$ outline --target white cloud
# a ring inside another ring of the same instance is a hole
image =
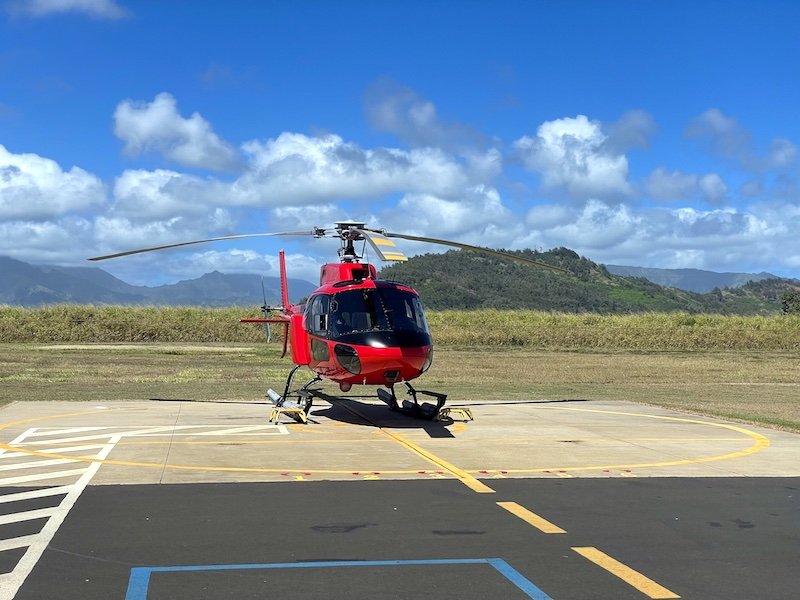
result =
[[[572,222],[554,225],[541,233],[541,237],[548,242],[547,246],[564,246],[575,249],[580,248],[590,256],[596,255],[597,251],[615,247],[630,239],[642,225],[641,218],[633,213],[631,209],[623,205],[610,205],[597,200],[590,200],[582,208],[574,210]]]
[[[125,170],[115,181],[113,191],[114,203],[110,212],[116,216],[122,216],[138,221],[185,216],[193,217],[206,215],[216,207],[224,206],[230,203],[230,185],[214,179],[204,179],[169,170],[158,169],[153,171],[141,170]]]
[[[603,128],[608,137],[607,144],[610,152],[623,153],[632,148],[647,148],[657,128],[655,121],[650,114],[642,110],[632,110],[624,113],[619,120]]]
[[[88,255],[87,250],[92,244],[92,224],[90,220],[78,217],[64,217],[47,221],[30,221],[24,220],[0,222],[0,255],[13,257],[23,261],[52,264],[82,264]]]
[[[386,195],[406,191],[420,192],[425,191],[446,196],[456,196],[470,182],[469,175],[464,168],[441,150],[425,148],[406,151],[388,148],[364,149],[335,135],[312,137],[297,133],[284,133],[272,140],[248,142],[242,146],[248,157],[248,170],[232,185],[232,192],[237,202],[253,206],[274,206],[280,204],[302,204],[325,203],[335,199],[379,198]]]
[[[221,208],[209,209],[206,214],[197,216],[178,216],[161,220],[138,220],[114,216],[99,216],[94,220],[93,236],[94,254],[103,254],[126,250],[205,239],[233,233],[236,225],[228,211]]]
[[[128,16],[128,11],[120,6],[115,0],[14,0],[7,5],[11,13],[17,15],[22,15],[36,18],[59,14],[72,13],[79,13],[98,19],[119,19]]]
[[[692,196],[696,191],[698,179],[696,175],[683,173],[677,170],[669,172],[662,168],[658,168],[649,175],[645,182],[645,189],[648,195],[654,199],[660,201],[667,201],[684,200]]]
[[[44,219],[72,212],[84,211],[102,205],[105,199],[105,190],[101,181],[95,176],[74,165],[69,171],[64,171],[55,161],[33,154],[13,154],[0,144],[0,219]]]
[[[439,118],[435,105],[421,97],[411,89],[386,79],[374,83],[367,91],[365,101],[366,116],[372,127],[380,131],[391,133],[413,146],[423,146],[437,147],[460,153],[467,151],[482,151],[496,142],[483,135],[473,128],[463,124],[452,122],[444,122]]]
[[[548,192],[562,192],[571,199],[584,200],[591,198],[622,198],[632,194],[632,187],[628,181],[628,162],[625,156],[611,150],[606,143],[607,138],[599,122],[591,121],[585,116],[580,115],[574,118],[567,118],[544,122],[538,129],[535,137],[524,136],[513,143],[527,169],[540,173],[544,190]]]
[[[672,202],[694,199],[699,196],[710,204],[722,204],[727,198],[728,187],[720,176],[714,172],[700,176],[681,172],[676,170],[669,172],[663,168],[658,168],[652,172],[644,182],[645,191],[653,200]]]
[[[698,186],[708,202],[712,204],[719,204],[725,201],[728,191],[728,187],[717,173],[712,173],[700,177],[698,181]]]
[[[387,223],[387,228],[400,232],[413,233],[468,243],[488,245],[502,240],[488,239],[487,234],[492,226],[509,226],[514,220],[512,214],[503,204],[497,190],[483,186],[477,186],[464,192],[463,196],[457,200],[446,199],[430,194],[407,194],[400,201],[395,209],[385,211],[382,215],[382,221]]]
[[[789,140],[782,138],[772,139],[766,150],[762,152],[757,151],[750,132],[739,124],[736,119],[726,116],[718,108],[711,108],[692,120],[685,132],[688,137],[698,139],[705,143],[712,152],[724,158],[735,161],[748,171],[761,171],[775,169],[780,170],[793,166],[796,162],[798,154],[797,147]]]
[[[149,103],[143,103],[126,100],[118,105],[114,114],[114,133],[126,143],[125,151],[132,154],[154,151],[160,152],[168,159],[188,167],[218,170],[231,170],[237,167],[238,161],[236,151],[213,131],[211,125],[198,113],[194,113],[187,119],[178,114],[175,97],[167,93],[160,93]]]

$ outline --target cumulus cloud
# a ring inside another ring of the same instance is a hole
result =
[[[724,158],[738,162],[745,169],[755,171],[775,169],[784,169],[796,163],[798,152],[796,145],[784,138],[776,138],[771,140],[766,150],[762,152],[757,151],[750,132],[739,124],[736,119],[726,116],[717,107],[706,111],[691,121],[685,132],[687,137],[700,140],[714,153]]]
[[[730,208],[706,210],[685,207],[672,209],[663,207],[642,209],[610,204],[594,200],[581,206],[543,205],[530,209],[526,221],[530,228],[525,238],[517,238],[516,246],[541,247],[567,246],[596,261],[611,264],[627,264],[668,268],[694,267],[721,270],[740,270],[750,265],[755,269],[779,265],[789,267],[792,259],[800,255],[800,246],[792,233],[800,224],[800,210],[796,207],[771,208],[767,205],[757,206],[745,212]]]
[[[596,256],[597,252],[618,246],[630,239],[641,225],[641,218],[634,214],[631,208],[621,204],[610,205],[598,200],[590,200],[581,207],[573,210],[570,220],[561,214],[560,222],[553,222],[549,227],[544,228],[535,211],[528,214],[527,221],[540,228],[537,237],[546,243],[546,247],[557,246],[566,246],[572,248],[579,248],[590,256]]]
[[[232,233],[235,223],[228,211],[217,207],[202,216],[177,216],[162,220],[138,220],[115,216],[99,216],[94,221],[94,239],[101,249],[101,253],[116,251],[122,249],[132,249],[208,238]]]
[[[105,199],[105,190],[101,181],[95,176],[74,165],[66,172],[55,161],[33,154],[13,154],[0,144],[0,219],[44,219],[72,212],[84,211],[102,205]]]
[[[608,146],[607,139],[599,122],[589,120],[584,114],[573,118],[567,118],[544,122],[538,129],[536,136],[524,136],[514,142],[514,147],[527,168],[540,174],[544,190],[551,193],[562,193],[573,200],[585,200],[591,198],[623,198],[629,196],[633,191],[628,179],[628,162],[626,157]]]
[[[617,122],[605,125],[584,116],[546,121],[531,135],[517,139],[512,148],[521,164],[538,175],[542,190],[558,201],[509,200],[501,190],[527,185],[513,170],[507,171],[499,144],[482,144],[440,119],[433,105],[409,91],[373,103],[375,125],[408,141],[412,148],[365,147],[334,134],[312,136],[294,132],[245,143],[235,152],[199,114],[182,118],[172,96],[162,93],[149,103],[121,102],[115,114],[115,131],[131,153],[159,151],[169,159],[193,168],[219,168],[237,163],[236,176],[200,176],[177,169],[127,169],[109,181],[110,199],[100,178],[77,167],[64,169],[54,161],[34,154],[13,154],[0,145],[0,253],[35,262],[81,263],[86,256],[247,231],[304,230],[351,218],[396,231],[506,248],[568,246],[596,261],[669,267],[682,266],[741,269],[750,264],[764,270],[800,264],[800,208],[792,204],[800,194],[788,168],[796,162],[796,150],[789,140],[776,139],[757,157],[750,139],[735,121],[718,112],[704,115],[693,134],[741,161],[750,156],[783,172],[754,174],[736,193],[772,199],[749,207],[731,201],[728,183],[718,172],[691,174],[661,166],[643,180],[641,187],[654,201],[671,203],[652,207],[628,205],[635,192],[629,179],[627,150],[646,147],[656,130],[653,119],[641,110],[625,113]],[[192,247],[172,253],[142,255],[103,266],[143,282],[155,274],[186,278],[212,271],[277,273],[277,256],[260,250],[279,247],[271,242],[261,246],[235,243]],[[291,273],[316,281],[319,263],[335,256],[336,240],[289,241]],[[438,250],[433,246],[408,242],[402,248],[409,254]]]
[[[16,220],[0,222],[0,255],[37,263],[58,264],[71,264],[82,263],[86,257],[87,248],[92,246],[93,224],[89,219],[69,216],[46,221]]]
[[[728,187],[720,176],[714,172],[700,176],[681,172],[676,170],[668,171],[663,168],[658,168],[651,173],[645,181],[644,186],[647,193],[653,200],[672,202],[693,199],[699,196],[710,204],[719,204],[725,201],[727,197]]]
[[[188,167],[225,171],[235,169],[238,165],[238,157],[233,147],[218,136],[207,121],[198,113],[194,113],[188,118],[183,117],[178,113],[176,99],[168,93],[160,93],[149,104],[127,100],[118,105],[114,114],[114,133],[126,143],[125,151],[133,155],[153,151],[162,153],[168,159]]]
[[[36,18],[68,13],[84,14],[95,19],[119,19],[128,16],[128,11],[120,6],[115,0],[12,0],[8,5],[9,10],[12,14]]]
[[[426,191],[447,196],[457,195],[470,182],[469,175],[462,166],[441,150],[433,148],[423,148],[407,151],[389,148],[364,149],[333,134],[317,137],[312,137],[297,133],[284,133],[274,139],[248,142],[242,146],[248,157],[247,171],[231,186],[236,201],[255,206],[325,203],[334,199],[353,198],[379,198],[385,195],[406,191]]]
[[[650,114],[642,110],[632,110],[626,112],[615,122],[608,125],[604,129],[608,136],[607,145],[610,153],[623,153],[634,148],[649,148],[650,141],[657,129],[656,122]]]
[[[460,199],[447,199],[423,193],[405,195],[399,202],[396,210],[383,212],[382,220],[395,230],[402,232],[409,232],[448,239],[454,238],[465,243],[480,243],[485,245],[495,242],[485,238],[493,227],[507,227],[514,222],[511,212],[503,205],[500,195],[496,189],[484,186],[478,186],[465,190]]]
[[[114,202],[109,213],[117,216],[121,216],[138,221],[153,219],[164,219],[177,216],[193,216],[206,215],[216,207],[232,204],[230,184],[214,179],[205,179],[170,170],[158,169],[153,171],[143,170],[125,170],[115,181],[113,189]]]
[[[407,143],[413,146],[433,146],[457,152],[481,150],[493,146],[495,142],[475,129],[464,124],[442,121],[438,115],[435,105],[430,101],[423,98],[411,89],[389,80],[384,79],[377,82],[368,89],[365,96],[365,113],[370,124],[377,130],[394,134]]]

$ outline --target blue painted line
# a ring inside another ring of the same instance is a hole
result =
[[[496,570],[502,574],[517,587],[524,592],[531,598],[537,600],[552,600],[549,596],[531,582],[504,560],[500,559],[488,559],[488,561]]]
[[[553,600],[550,597],[505,561],[499,558],[480,558],[476,559],[444,559],[410,560],[360,561],[332,561],[250,564],[161,566],[132,568],[125,600],[146,600],[151,573],[217,571],[268,569],[325,568],[352,567],[374,567],[428,565],[455,565],[488,564],[504,576],[507,580],[533,600]]]

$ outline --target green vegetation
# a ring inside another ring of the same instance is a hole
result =
[[[780,298],[783,312],[787,314],[800,314],[800,291],[787,291],[782,294]]]
[[[600,314],[679,311],[693,313],[736,314],[777,314],[781,312],[780,294],[786,291],[800,291],[796,282],[774,279],[752,282],[737,288],[716,289],[706,295],[661,286],[642,278],[617,276],[609,273],[605,266],[592,262],[565,247],[544,252],[525,250],[511,253],[556,265],[570,271],[572,275],[559,274],[472,252],[457,251],[417,256],[407,262],[386,267],[381,272],[381,278],[407,283],[419,291],[429,309],[529,309],[576,313],[593,312]]]
[[[523,310],[485,310],[465,311],[429,311],[428,317],[437,346],[487,346],[587,350],[800,350],[800,315],[750,316],[733,316],[694,314],[684,312],[607,315],[589,313],[571,314]],[[0,342],[64,343],[133,343],[144,342],[235,343],[256,344],[264,341],[264,328],[256,324],[239,324],[239,318],[260,316],[258,309],[96,307],[88,306],[63,305],[31,309],[0,307]],[[282,335],[282,326],[273,326],[273,340]]]

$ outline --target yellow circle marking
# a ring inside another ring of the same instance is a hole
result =
[[[759,433],[738,426],[694,419],[618,411],[562,407],[536,407],[536,409],[549,410],[563,410],[627,416],[632,416],[717,427],[726,429],[740,433],[753,439],[754,443],[749,447],[740,451],[707,457],[650,463],[640,463],[596,466],[551,467],[528,469],[486,469],[482,471],[490,473],[498,472],[507,473],[537,473],[551,471],[580,471],[603,470],[674,466],[712,462],[737,458],[756,453],[770,446],[770,442],[767,437]],[[480,473],[481,470],[473,470],[469,473]],[[679,437],[673,441],[683,441]]]
[[[737,458],[756,453],[768,447],[771,443],[766,436],[744,428],[727,424],[684,418],[609,410],[557,407],[535,407],[539,410],[562,410],[641,417],[724,428],[744,435],[753,439],[754,443],[744,450],[715,456],[650,463],[535,468],[531,469],[476,469],[463,472],[471,474],[494,473],[539,473],[549,471],[584,471],[675,466],[719,461]],[[260,468],[188,465],[127,461],[41,452],[7,444],[0,444],[0,449],[48,458],[62,458],[80,462],[93,462],[123,466],[161,468],[200,471],[275,473],[290,473],[303,472],[323,474],[355,474],[356,470],[301,469],[297,468]],[[0,424],[0,430],[19,425],[58,418],[96,414],[96,410],[61,414],[34,418]],[[381,474],[391,475],[408,474],[418,474],[420,470],[381,470]],[[133,407],[105,410],[124,411],[147,410]],[[358,472],[371,471],[366,468]]]

